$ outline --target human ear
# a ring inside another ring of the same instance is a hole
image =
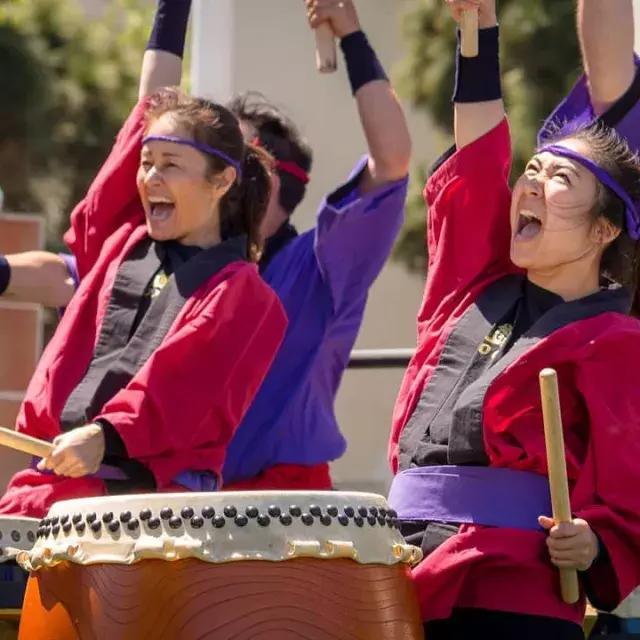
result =
[[[235,183],[237,178],[237,174],[235,168],[228,166],[211,180],[214,199],[218,200],[223,198]]]
[[[592,233],[593,238],[598,244],[605,245],[611,244],[621,233],[621,229],[615,225],[609,220],[600,216],[593,226]]]

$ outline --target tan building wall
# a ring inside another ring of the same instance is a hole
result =
[[[22,398],[39,358],[42,348],[42,312],[40,306],[8,302],[0,299],[0,426],[13,428]],[[43,248],[43,219],[37,216],[0,214],[0,253],[13,253]],[[0,447],[0,491],[4,491],[7,482],[13,473],[25,467],[29,462],[28,456]]]

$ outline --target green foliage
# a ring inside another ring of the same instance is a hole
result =
[[[520,172],[531,153],[539,126],[575,81],[581,70],[579,51],[575,30],[575,2],[554,0],[498,0],[500,26],[503,90],[511,125],[514,144],[514,172]],[[437,126],[450,135],[452,130],[453,112],[451,101],[455,63],[455,25],[442,0],[417,0],[404,19],[403,28],[408,54],[401,71],[400,90],[415,106],[427,112]],[[424,267],[424,204],[417,198],[415,189],[408,210],[408,220],[395,251],[395,257],[412,269]]]
[[[46,213],[52,240],[57,237],[73,204],[79,200],[113,142],[115,134],[136,98],[139,70],[145,40],[148,34],[151,7],[145,0],[112,0],[107,11],[98,18],[89,21],[76,0],[4,0],[0,5],[0,76],[3,80],[3,90],[0,94],[0,183],[5,193],[5,210]]]

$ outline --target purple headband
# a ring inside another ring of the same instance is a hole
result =
[[[173,136],[164,136],[146,136],[141,143],[146,144],[153,141],[166,142],[189,146],[204,153],[215,156],[226,162],[226,163],[235,168],[237,175],[237,179],[241,181],[242,173],[241,163],[233,159],[225,153],[208,145],[194,141]]]
[[[604,169],[588,158],[564,146],[551,144],[538,149],[538,153],[547,152],[559,156],[568,158],[576,161],[589,170],[601,183],[612,191],[621,199],[625,206],[625,217],[627,229],[627,234],[634,240],[640,240],[640,215],[634,202],[624,188]]]

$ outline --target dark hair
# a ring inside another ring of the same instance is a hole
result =
[[[606,248],[602,257],[600,272],[603,279],[615,282],[628,288],[632,295],[631,315],[640,317],[640,242],[632,240],[626,232],[625,206],[622,200],[610,189],[597,180],[597,197],[592,212],[594,222],[601,216],[623,232]],[[640,160],[627,143],[614,129],[599,123],[576,131],[563,137],[564,140],[578,140],[588,146],[590,158],[611,175],[625,190],[634,202],[640,202]]]
[[[255,92],[248,92],[237,97],[229,103],[229,108],[241,122],[247,122],[253,130],[249,134],[249,140],[257,137],[264,148],[278,160],[295,163],[309,174],[312,166],[312,150],[295,125],[277,106],[267,100],[262,94]],[[290,216],[306,195],[306,184],[287,172],[279,171],[280,183],[279,204]]]
[[[247,256],[254,261],[258,261],[260,250],[259,228],[267,209],[271,191],[270,173],[273,167],[273,160],[266,151],[245,142],[237,118],[225,107],[205,99],[188,96],[176,89],[170,88],[161,90],[152,95],[146,114],[148,124],[170,112],[178,125],[184,128],[195,141],[215,148],[241,164],[242,172],[220,201],[220,232],[223,240],[243,234],[248,236]],[[222,159],[211,154],[206,154],[208,166],[207,179],[221,172],[229,165]]]

